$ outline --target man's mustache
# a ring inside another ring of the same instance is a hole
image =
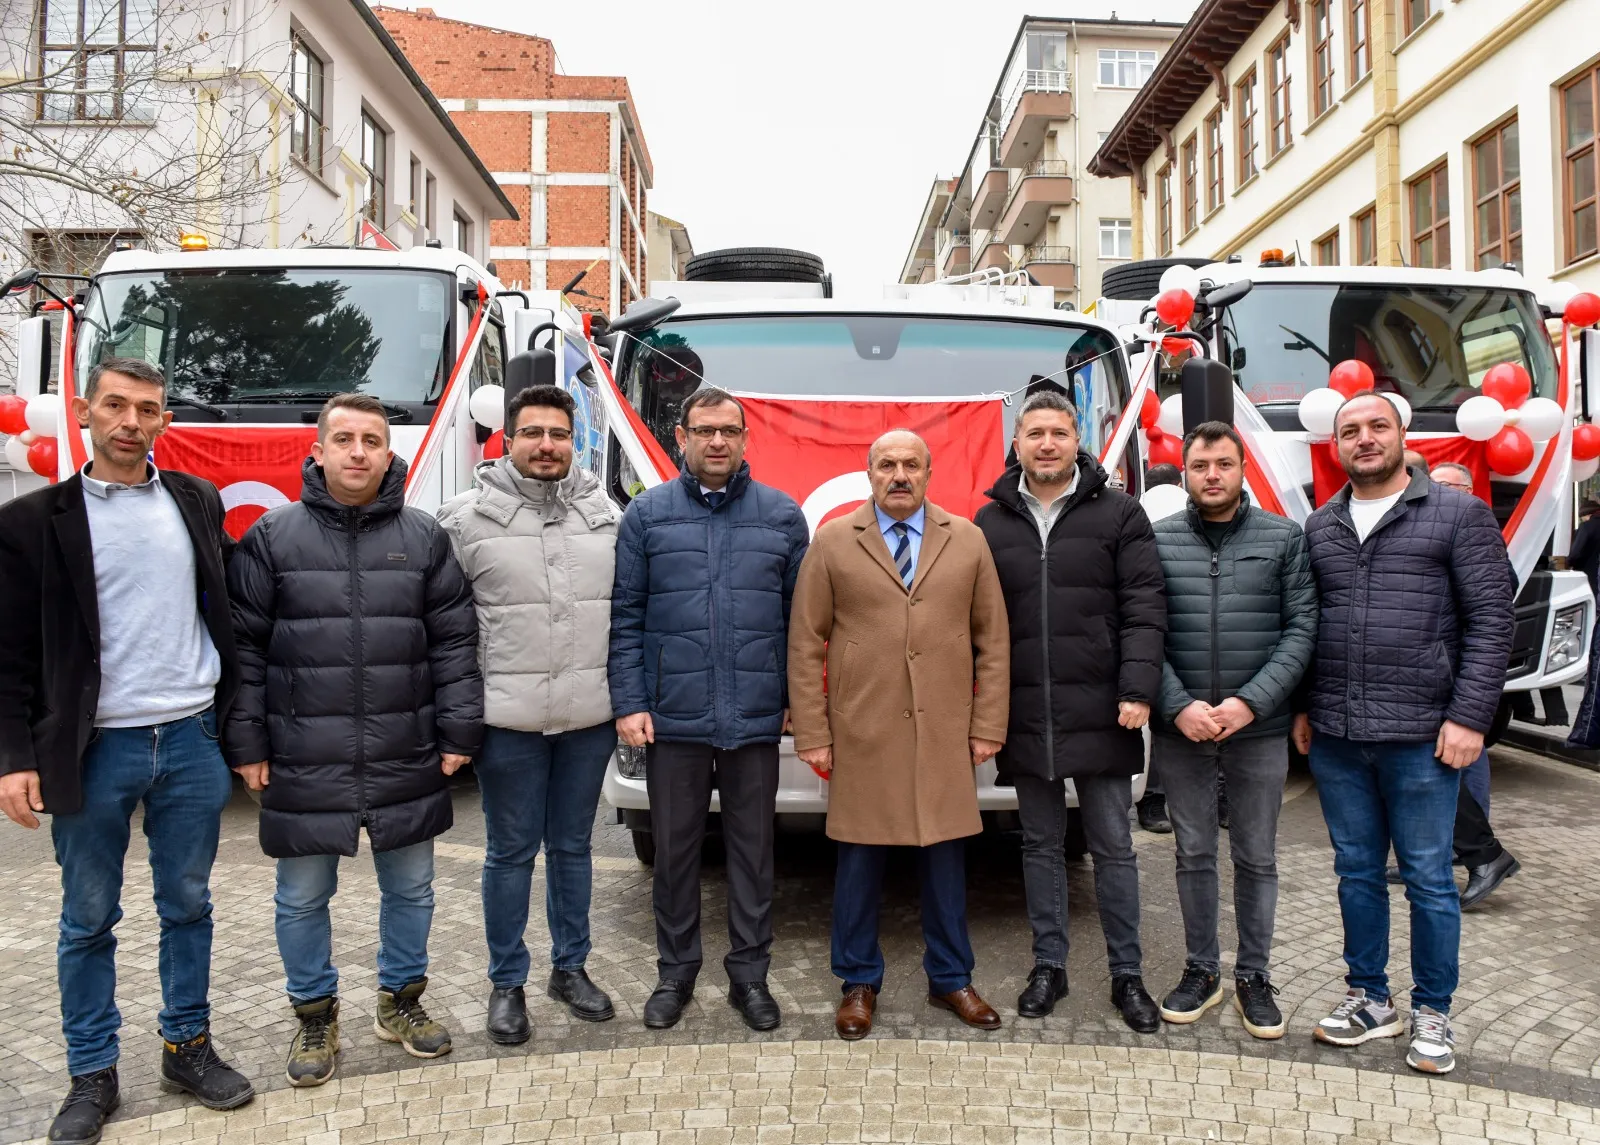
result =
[[[902,481],[895,481],[890,483],[887,490],[889,493],[902,492],[913,492],[913,487],[911,483]]]

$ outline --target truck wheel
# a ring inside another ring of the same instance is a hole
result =
[[[1079,808],[1072,807],[1068,809],[1063,841],[1064,857],[1067,862],[1077,862],[1082,860],[1087,852],[1087,845],[1081,812]]]
[[[635,830],[631,834],[634,851],[637,859],[644,865],[653,866],[656,858],[656,846],[652,832]]]
[[[692,258],[685,267],[684,279],[690,281],[815,282],[823,281],[824,267],[822,258],[807,252],[785,248],[750,247],[746,248],[728,248],[703,253]]]
[[[1146,259],[1119,265],[1107,270],[1102,276],[1101,295],[1107,298],[1126,300],[1148,301],[1158,292],[1160,280],[1165,271],[1175,265],[1185,265],[1198,268],[1218,261],[1213,259],[1182,257]]]

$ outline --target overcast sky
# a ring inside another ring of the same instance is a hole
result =
[[[431,7],[440,15],[553,39],[561,71],[570,75],[621,74],[630,82],[656,172],[649,207],[685,223],[697,252],[728,246],[792,246],[818,253],[833,273],[838,293],[876,296],[882,283],[894,280],[909,248],[931,179],[960,171],[1023,15],[1185,20],[1194,0],[990,0],[891,2],[880,0],[816,0],[779,4],[758,0],[604,0],[600,3],[511,0],[428,0],[398,6]]]

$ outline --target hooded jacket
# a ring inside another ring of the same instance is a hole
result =
[[[606,669],[617,528],[621,516],[593,474],[575,467],[558,483],[523,477],[507,456],[478,465],[475,488],[452,499],[439,510],[438,518],[472,587],[478,625],[478,662],[484,678],[485,722],[494,727],[551,734],[597,726],[613,718]]]
[[[259,838],[269,857],[356,853],[359,829],[366,826],[373,851],[391,850],[430,839],[452,826],[452,809],[440,753],[472,755],[482,739],[483,693],[476,658],[477,629],[470,588],[452,553],[447,535],[427,513],[404,506],[405,462],[394,458],[373,503],[359,507],[343,506],[328,493],[321,467],[306,459],[300,501],[268,512],[245,535],[227,568],[241,668],[240,693],[226,724],[223,747],[230,766],[268,760],[271,778],[262,795]]]

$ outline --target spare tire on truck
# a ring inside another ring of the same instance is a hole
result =
[[[1184,265],[1197,268],[1219,261],[1215,259],[1186,257],[1172,257],[1140,260],[1112,267],[1101,275],[1101,296],[1113,299],[1148,301],[1158,293],[1161,277],[1166,270],[1175,265]]]
[[[689,281],[800,282],[815,283],[824,281],[824,266],[821,258],[807,252],[785,248],[750,247],[746,248],[728,248],[698,254],[688,262],[684,271],[684,278]]]

